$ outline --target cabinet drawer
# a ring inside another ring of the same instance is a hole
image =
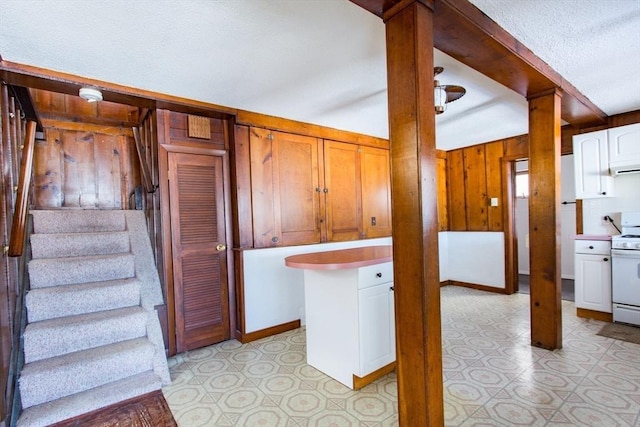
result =
[[[575,253],[588,254],[597,254],[610,255],[611,245],[611,241],[582,240],[575,240]]]
[[[389,263],[378,264],[362,267],[358,271],[358,289],[361,289],[380,284],[393,281],[393,262],[387,262]]]

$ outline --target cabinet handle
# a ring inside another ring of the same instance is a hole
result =
[[[592,249],[590,250],[594,249],[594,246],[589,246],[589,249]]]
[[[603,195],[604,195],[608,194],[605,192],[600,193]]]
[[[272,237],[271,241],[274,243],[276,243],[280,240],[279,239],[277,236],[273,236],[275,237]]]
[[[603,259],[605,262],[609,260],[608,258],[605,258]]]
[[[377,272],[379,273],[376,273],[376,277],[381,278],[382,277],[382,273],[381,272]]]
[[[392,285],[389,289],[390,291],[394,291],[394,287]]]

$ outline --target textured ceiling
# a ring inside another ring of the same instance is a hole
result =
[[[380,19],[346,0],[159,0],[120,0],[100,1],[66,0],[2,0],[0,15],[0,54],[3,59],[167,94],[388,138],[384,25]],[[476,5],[550,65],[606,113],[613,114],[640,109],[640,0],[471,0]],[[463,85],[468,95],[449,105],[447,111],[437,117],[437,146],[445,150],[527,133],[527,102],[520,96],[436,50],[435,63],[446,68],[439,77],[440,83]]]

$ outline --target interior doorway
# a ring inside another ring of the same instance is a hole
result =
[[[575,297],[574,276],[574,249],[573,238],[576,228],[576,212],[573,155],[562,155],[561,160],[561,184],[560,224],[561,236],[560,249],[561,255],[562,300],[574,301]],[[518,279],[518,292],[529,294],[529,216],[528,193],[529,189],[528,174],[528,160],[516,160],[515,165],[514,213],[517,239]]]

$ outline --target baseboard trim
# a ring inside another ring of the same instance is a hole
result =
[[[601,312],[582,308],[576,308],[576,313],[577,317],[585,318],[603,321],[611,323],[613,321],[613,317],[612,313]]]
[[[507,293],[505,288],[499,288],[483,285],[469,283],[465,282],[453,281],[449,280],[448,283],[450,285],[463,287],[475,289],[494,293],[503,294]]]
[[[293,321],[274,326],[260,330],[248,333],[241,334],[236,338],[243,344],[267,337],[299,328],[301,325],[300,319]]]
[[[362,378],[355,375],[353,375],[353,386],[354,390],[358,390],[362,388],[380,378],[394,371],[396,366],[396,361],[384,366]]]

